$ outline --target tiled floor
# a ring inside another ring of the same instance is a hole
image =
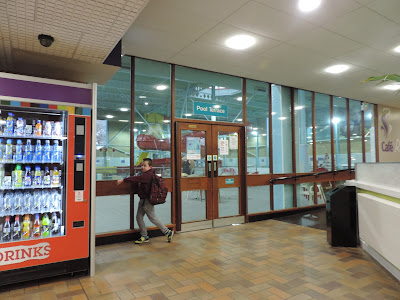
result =
[[[134,245],[130,242],[97,247],[97,276],[65,280],[8,291],[0,294],[0,299],[152,299],[288,299],[294,300],[311,299],[400,299],[400,284],[389,275],[359,248],[332,248],[327,244],[325,231],[274,220],[269,220],[242,225],[176,234],[172,243],[166,243],[164,237],[153,238],[150,243],[142,245]]]

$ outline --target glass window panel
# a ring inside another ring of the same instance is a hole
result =
[[[312,92],[300,90],[294,90],[294,102],[296,145],[296,173],[305,173],[313,171],[313,150],[312,127]]]
[[[289,173],[293,172],[292,157],[292,147],[291,102],[291,89],[287,87],[283,87],[278,85],[271,85],[272,95],[272,123],[273,145],[273,163],[274,173]]]
[[[130,194],[126,195],[100,196],[96,197],[96,221],[95,230],[96,234],[105,233],[114,231],[129,230],[130,226]]]
[[[205,148],[206,132],[202,131],[182,130],[181,135],[181,155],[182,159],[181,168],[181,176],[184,177],[190,176],[191,177],[205,177],[205,158],[206,160]]]
[[[351,156],[351,168],[355,168],[355,164],[363,161],[362,149],[361,114],[361,101],[349,100],[350,126],[350,134]]]
[[[144,157],[149,157],[153,159],[153,169],[159,174],[164,177],[171,177],[171,149],[170,145],[171,137],[170,111],[171,103],[170,74],[170,65],[154,61],[135,58],[135,89],[134,93],[135,97],[134,135],[135,155],[135,165],[138,171],[140,170],[139,165]]]
[[[277,185],[274,185],[273,189],[274,201],[274,210],[278,210],[290,208],[293,208],[293,185],[291,184],[281,184]]]
[[[184,67],[180,66],[176,66],[175,71],[175,116],[178,118],[204,120],[242,123],[242,83],[241,78],[222,74]]]
[[[374,104],[366,104],[368,105],[364,105],[364,128],[365,134],[364,138],[365,142],[366,162],[376,162],[375,133],[376,132],[375,125],[375,113]]]
[[[189,222],[202,220],[206,220],[206,198],[207,190],[192,190],[190,191],[182,191],[181,198],[182,196],[182,222]]]
[[[166,202],[162,205],[155,205],[155,212],[160,221],[166,225],[172,223],[171,220],[171,194],[170,191],[167,195]],[[134,202],[135,216],[137,212],[137,206],[140,200],[140,199],[136,193],[134,196]],[[144,220],[146,227],[155,226],[146,216]],[[136,220],[136,216],[134,219],[134,228],[138,229],[139,227]]]
[[[219,161],[218,174],[220,176],[230,176],[239,174],[239,149],[235,146],[232,150],[231,143],[231,139],[238,140],[238,134],[235,132],[226,132],[218,131],[218,157]]]
[[[269,84],[253,80],[246,79],[246,96],[247,130],[248,134],[247,139],[247,174],[266,174],[270,173],[269,164],[269,141],[268,137],[269,129]]]
[[[331,137],[330,104],[330,96],[323,94],[315,93],[315,115],[316,123],[315,121],[316,141],[316,148],[317,170],[320,171],[332,171],[331,160]]]
[[[249,214],[253,213],[266,212],[271,210],[270,205],[270,187],[269,185],[266,185],[262,186],[249,186],[247,187],[248,195],[248,212]]]
[[[296,185],[297,193],[297,207],[301,207],[310,206],[314,205],[314,185],[313,181],[308,183],[304,183],[298,184]]]
[[[234,216],[239,215],[239,190],[238,186],[233,188],[220,188],[219,191],[218,211],[219,217],[221,217]]]
[[[123,178],[129,175],[130,165],[130,128],[131,86],[131,72],[130,68],[131,60],[130,56],[122,56],[122,68],[104,85],[98,85],[97,116],[96,149],[96,180],[114,180]]]
[[[346,99],[341,97],[333,97],[333,117],[332,121],[333,127],[335,147],[335,168],[338,170],[344,169],[348,169],[348,150],[347,145],[348,141],[347,136],[347,108]]]

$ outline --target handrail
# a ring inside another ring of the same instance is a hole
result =
[[[305,174],[288,176],[284,177],[279,177],[270,179],[270,183],[275,185],[276,181],[284,180],[293,179],[296,181],[299,178],[313,176],[319,177],[317,176],[327,174],[333,173],[331,174],[336,175],[340,172],[348,171],[350,172],[354,172],[355,169],[354,168],[350,168],[348,169],[337,170],[331,171],[326,171],[314,173]]]

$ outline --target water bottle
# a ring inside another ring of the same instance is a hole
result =
[[[52,199],[52,210],[58,211],[59,209],[60,211],[61,201],[61,194],[58,192],[54,190],[52,194],[51,201]]]
[[[26,214],[31,212],[32,202],[33,202],[32,195],[30,192],[25,192],[23,195],[23,208]]]
[[[3,146],[3,140],[4,139],[0,138],[0,161],[4,160],[3,159],[3,154],[4,156],[3,149],[4,151]]]
[[[22,142],[22,141],[18,139],[17,142],[15,149],[15,161],[18,162],[22,162],[23,160]]]
[[[42,185],[42,175],[40,166],[35,166],[34,179],[34,184],[37,188],[38,187]]]
[[[43,179],[43,185],[46,185],[47,186],[51,184],[51,180],[49,168],[46,165]]]
[[[24,186],[30,187],[32,184],[32,179],[31,168],[30,166],[26,166],[25,169],[25,175],[24,182]]]
[[[55,186],[59,186],[60,184],[60,175],[59,171],[57,167],[54,167],[52,179],[52,185]]]
[[[51,229],[51,234],[53,235],[57,235],[59,232],[59,227],[58,218],[56,212],[53,212],[52,216]]]
[[[18,136],[23,136],[24,134],[24,120],[22,118],[18,118],[16,122],[16,128],[15,135]]]
[[[6,218],[5,222],[3,226],[3,233],[2,238],[3,242],[6,242],[11,240],[11,232],[10,217],[8,216],[6,216]]]
[[[42,162],[42,150],[41,141],[39,140],[37,140],[37,143],[35,147],[35,162]]]
[[[51,141],[47,140],[46,139],[45,144],[43,148],[43,161],[46,162],[51,162],[51,149],[50,142]]]
[[[43,191],[42,200],[42,209],[46,211],[48,211],[50,206],[51,199],[51,195],[49,191]]]
[[[8,194],[7,192],[3,198],[3,211],[6,213],[10,213],[11,209],[11,200],[12,202],[13,194],[10,192],[8,192]]]
[[[14,198],[13,205],[14,213],[19,214],[21,212],[23,204],[23,194],[21,192],[17,192],[14,194]]]
[[[8,162],[12,161],[13,148],[12,141],[11,139],[8,139],[7,142],[5,149],[5,153],[4,154],[3,159]]]
[[[12,240],[17,241],[21,239],[21,228],[19,219],[19,215],[17,215],[16,217],[15,215],[15,220],[13,225],[12,236]]]
[[[57,140],[54,141],[52,156],[54,162],[60,162],[61,160],[61,153],[59,145],[59,141]]]
[[[33,147],[29,138],[26,142],[25,149],[25,153],[24,158],[25,162],[32,162],[33,160]]]
[[[2,187],[4,178],[5,176],[5,169],[3,164],[0,164],[0,187]]]
[[[42,200],[42,193],[39,191],[35,191],[33,194],[33,211],[40,211]]]
[[[8,116],[6,120],[6,127],[4,133],[6,135],[13,135],[14,125],[14,114],[10,112],[9,114],[8,112]]]

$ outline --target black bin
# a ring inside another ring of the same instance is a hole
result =
[[[326,207],[327,229],[327,240],[330,245],[336,247],[336,246],[351,247],[357,247],[358,241],[358,221],[357,212],[356,191],[356,187],[352,186],[339,186],[326,194]]]

